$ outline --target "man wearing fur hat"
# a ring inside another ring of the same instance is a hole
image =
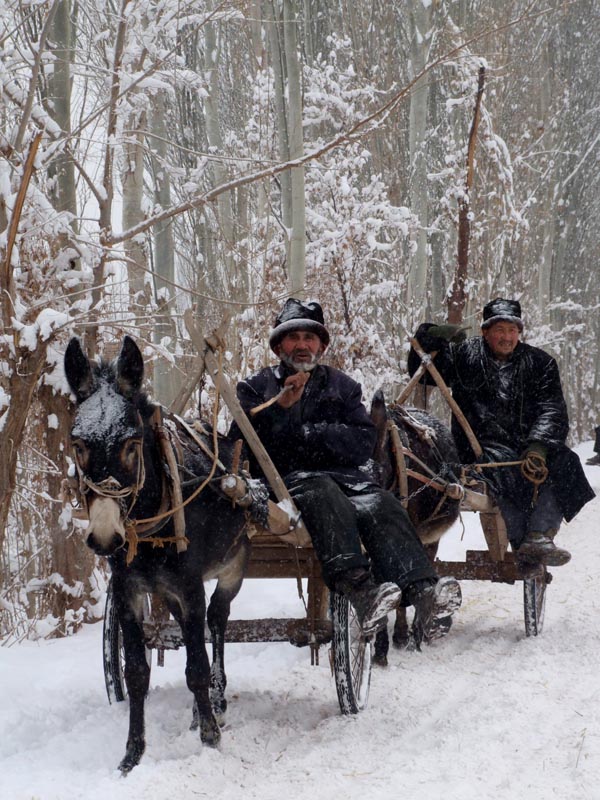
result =
[[[376,430],[361,400],[361,386],[341,371],[319,363],[330,341],[320,304],[289,299],[275,322],[268,344],[281,362],[237,384],[238,397],[303,516],[328,587],[346,595],[354,607],[366,635],[372,635],[398,604],[415,606],[415,635],[417,642],[434,640],[447,632],[451,615],[461,604],[460,586],[454,578],[438,579],[403,506],[392,494],[381,489],[367,468],[376,440]],[[249,412],[273,398],[278,399],[254,415]],[[240,436],[234,424],[232,436]],[[260,472],[255,463],[252,472]],[[362,552],[361,541],[369,557]]]
[[[437,352],[433,363],[453,392],[453,396],[472,428],[483,450],[480,463],[523,461],[520,467],[501,467],[482,470],[482,478],[488,481],[505,521],[510,542],[521,563],[544,563],[549,566],[564,565],[570,560],[570,553],[553,542],[563,519],[569,522],[594,495],[577,455],[565,445],[569,422],[556,361],[542,350],[521,342],[523,327],[520,303],[515,300],[496,298],[484,306],[480,337],[467,339],[461,326],[423,323],[414,336],[426,352]],[[463,463],[468,464],[477,461],[459,421],[452,417],[452,431]],[[411,349],[408,365],[411,376],[417,370],[421,358]]]

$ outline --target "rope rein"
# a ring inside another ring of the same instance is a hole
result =
[[[440,470],[437,474],[415,454],[403,441],[397,424],[389,419],[387,428],[390,433],[392,451],[395,457],[396,475],[402,503],[406,509],[409,502],[429,487],[443,494],[430,516],[423,522],[429,522],[435,519],[448,495],[448,490],[452,483],[445,478],[446,466],[443,462]],[[466,473],[471,470],[481,473],[482,469],[520,466],[522,477],[534,484],[532,506],[536,504],[540,485],[548,478],[548,469],[542,456],[535,453],[528,455],[525,459],[501,462],[477,463],[462,466],[460,485],[464,485]],[[405,413],[408,424],[415,429],[421,438],[425,437],[428,442],[434,446],[420,424],[411,419],[409,414]],[[414,492],[408,495],[408,476],[422,483]],[[425,474],[418,472],[407,467],[407,459],[411,459]]]

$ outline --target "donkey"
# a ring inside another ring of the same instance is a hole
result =
[[[226,711],[224,657],[224,639],[231,601],[239,591],[249,556],[249,542],[244,531],[246,521],[242,510],[223,500],[209,485],[185,506],[185,536],[178,535],[167,487],[174,477],[165,460],[159,436],[165,436],[165,427],[156,423],[158,411],[142,390],[144,367],[141,352],[131,337],[125,335],[118,357],[113,363],[89,361],[76,337],[70,340],[64,356],[65,375],[78,403],[71,431],[71,445],[89,521],[86,543],[96,554],[108,557],[112,573],[115,603],[122,632],[125,660],[124,676],[129,696],[130,715],[126,752],[118,767],[124,775],[139,763],[145,749],[144,706],[151,671],[146,661],[142,617],[145,593],[155,593],[161,598],[181,627],[186,650],[186,680],[195,701],[192,728],[199,727],[201,742],[214,747],[220,742],[219,722]],[[183,425],[176,431],[178,463],[184,502],[210,474],[213,462],[207,436],[198,438]],[[218,581],[207,611],[203,581],[215,577]],[[211,668],[205,645],[205,616],[212,636],[213,656]],[[143,536],[151,536],[151,543],[136,535],[136,521],[151,525]],[[231,459],[231,445],[219,446],[220,462]]]
[[[447,482],[458,483],[454,470],[460,461],[451,432],[440,420],[423,410],[398,406],[387,407],[382,392],[378,390],[373,397],[370,414],[377,430],[377,441],[373,459],[379,464],[382,485],[396,494],[407,503],[408,514],[432,561],[434,561],[442,535],[449,529],[459,516],[460,500],[446,496],[427,484],[428,480],[437,478],[437,483]],[[425,483],[407,475],[408,496],[403,499],[398,477],[397,462],[390,430],[391,425],[395,426],[402,446],[413,455],[405,456],[407,468],[423,475]],[[393,635],[393,644],[398,647],[410,646],[412,639],[404,607],[399,607],[396,612]],[[387,664],[389,641],[387,628],[378,631],[375,641],[375,663],[383,666]]]

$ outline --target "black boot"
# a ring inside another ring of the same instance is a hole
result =
[[[362,568],[355,568],[342,573],[335,581],[335,590],[346,596],[353,607],[365,636],[371,636],[385,623],[387,616],[400,602],[402,593],[399,587],[391,582],[376,584],[367,569]]]
[[[517,556],[518,560],[526,564],[537,563],[542,563],[547,566],[560,566],[569,562],[571,558],[571,554],[566,550],[558,547],[554,544],[553,540],[559,529],[550,529],[544,532],[539,532],[531,531],[527,533],[523,541],[517,551]]]
[[[454,577],[446,576],[434,583],[426,582],[410,587],[406,592],[406,599],[415,609],[415,614],[413,622],[413,634],[418,650],[423,641],[429,643],[444,636],[449,632],[452,622],[452,614],[459,609],[462,601],[462,595],[459,583]]]
[[[595,428],[595,434],[594,455],[586,461],[586,465],[600,465],[600,426]]]

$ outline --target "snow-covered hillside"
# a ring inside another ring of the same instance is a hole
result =
[[[600,496],[561,532],[559,541],[574,552],[571,564],[556,570],[548,591],[544,632],[537,639],[524,638],[521,586],[463,583],[464,603],[449,637],[420,652],[392,651],[387,670],[374,670],[368,710],[355,717],[341,717],[325,648],[318,668],[310,666],[309,653],[286,644],[232,645],[227,647],[229,712],[219,751],[201,747],[198,735],[188,731],[192,702],[184,681],[183,652],[167,652],[165,668],[153,666],[151,691],[146,705],[147,750],[141,764],[125,780],[115,769],[124,751],[127,728],[127,703],[110,706],[105,696],[101,654],[101,625],[90,626],[71,639],[0,648],[0,797],[10,800],[181,800],[216,798],[223,800],[367,799],[422,800],[521,800],[598,800],[600,796],[600,683],[597,675],[600,644]],[[232,610],[235,617],[294,615],[301,614],[294,581],[247,581]],[[483,546],[476,516],[467,514],[462,542],[460,525],[447,536],[441,557],[460,560],[463,549]],[[588,475],[596,491],[600,493],[600,467],[588,467]],[[590,443],[578,449],[583,459],[591,454]]]

